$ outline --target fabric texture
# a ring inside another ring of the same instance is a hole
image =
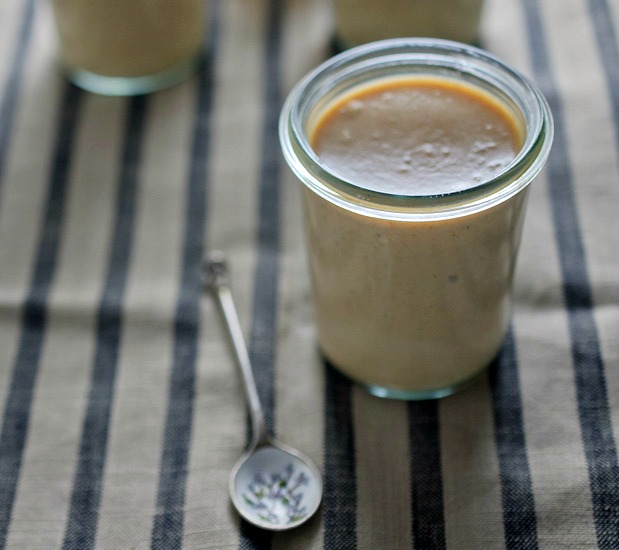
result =
[[[298,183],[282,161],[277,132],[278,114],[287,92],[307,72],[332,54],[333,10],[328,0],[214,0],[209,4],[204,59],[197,73],[181,85],[143,97],[113,98],[86,93],[67,83],[58,69],[56,35],[48,3],[34,0],[1,0],[0,15],[0,549],[332,549],[619,549],[619,141],[619,3],[609,0],[486,0],[482,25],[481,46],[531,77],[542,88],[555,118],[555,140],[547,166],[532,186],[517,270],[512,324],[501,353],[485,377],[463,392],[438,401],[410,403],[373,398],[325,363],[316,348]],[[253,363],[267,424],[279,437],[314,458],[324,475],[324,502],[314,519],[294,532],[270,534],[240,521],[227,496],[228,472],[247,443],[248,426],[241,386],[216,308],[201,289],[200,261],[210,248],[225,251],[231,264],[233,291]]]

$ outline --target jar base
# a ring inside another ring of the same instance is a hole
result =
[[[423,390],[403,390],[365,384],[360,384],[367,392],[376,397],[388,399],[408,401],[417,401],[438,399],[452,395],[465,389],[475,383],[489,368],[485,367],[472,376],[460,382],[448,386]]]
[[[354,43],[350,43],[342,39],[335,33],[333,33],[329,41],[329,45],[330,55],[334,56],[361,45],[368,42],[358,44]],[[484,48],[484,44],[481,38],[479,36],[472,40],[461,43],[468,44],[475,47],[480,48]]]
[[[66,76],[75,85],[87,91],[108,96],[130,96],[148,94],[178,84],[195,72],[201,60],[202,56],[198,54],[166,70],[142,76],[131,77],[125,76],[116,77],[102,75],[80,69],[66,69]]]

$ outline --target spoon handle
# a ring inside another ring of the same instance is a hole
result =
[[[229,270],[224,255],[219,252],[212,252],[206,260],[204,266],[204,282],[205,288],[211,291],[215,298],[225,321],[227,331],[242,378],[243,386],[249,410],[252,426],[252,447],[268,440],[263,410],[261,406],[249,357],[238,315],[235,306],[231,291]]]

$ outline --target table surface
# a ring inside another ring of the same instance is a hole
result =
[[[300,77],[331,54],[332,14],[328,0],[216,0],[211,4],[205,61],[196,76],[176,87],[147,97],[108,98],[82,92],[65,82],[56,66],[56,41],[48,5],[40,0],[1,0],[0,17],[0,549],[259,548],[397,549],[619,548],[619,215],[619,4],[613,0],[487,0],[483,19],[482,46],[536,80],[548,99],[556,119],[556,140],[546,168],[533,185],[517,271],[513,323],[500,357],[488,375],[466,391],[439,401],[408,403],[374,399],[323,364],[316,348],[297,184],[281,158],[276,123],[283,98]],[[270,427],[283,439],[313,457],[324,474],[325,500],[316,517],[295,532],[271,535],[240,522],[227,497],[227,473],[246,444],[247,426],[242,390],[215,306],[200,289],[200,259],[212,247],[226,251],[233,271],[233,288]]]

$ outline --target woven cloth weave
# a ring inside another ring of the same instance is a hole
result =
[[[316,348],[298,184],[283,162],[276,134],[282,100],[301,76],[331,55],[332,13],[328,0],[215,0],[210,4],[205,59],[197,74],[181,85],[148,96],[112,99],[80,91],[63,80],[56,63],[56,37],[48,4],[41,0],[0,0],[0,549],[332,549],[619,549],[619,137],[619,2],[604,0],[486,0],[481,45],[532,78],[546,95],[556,120],[556,137],[547,166],[532,187],[517,271],[513,323],[500,356],[486,377],[467,390],[439,401],[409,403],[373,398],[324,363]],[[227,493],[227,474],[246,444],[247,422],[242,392],[217,311],[200,287],[200,258],[210,248],[225,250],[233,270],[233,287],[269,426],[283,439],[313,457],[324,473],[325,500],[316,517],[297,531],[272,535],[247,526],[233,511]]]

